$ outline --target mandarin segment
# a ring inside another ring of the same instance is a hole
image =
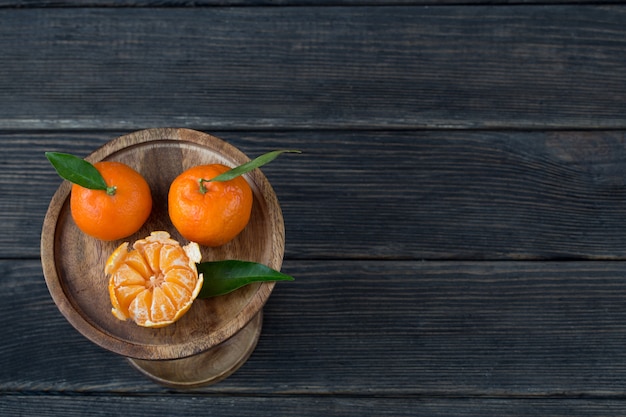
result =
[[[138,325],[146,327],[157,327],[149,325],[152,323],[149,314],[149,306],[151,306],[152,300],[152,293],[149,289],[145,289],[137,295],[131,302],[128,309],[128,316],[134,320]]]
[[[129,252],[127,242],[120,245],[112,254],[106,264],[105,271],[109,278],[109,291],[113,315],[120,320],[133,319],[139,326],[150,327],[163,327],[176,321],[189,309],[202,288],[203,276],[198,274],[196,264],[201,261],[201,254],[198,245],[193,242],[183,247],[166,232],[158,231],[143,239],[136,241]]]
[[[165,281],[171,283],[175,284],[185,289],[190,292],[193,292],[195,289],[195,276],[189,271],[185,269],[180,268],[176,268],[168,271],[165,276]]]
[[[151,268],[151,263],[146,261],[139,251],[136,250],[131,252],[127,253],[124,266],[135,271],[138,274],[143,277],[147,276],[151,276],[153,272]]]
[[[112,278],[114,282],[115,287],[123,287],[136,285],[140,285],[144,286],[146,278],[145,279],[146,275],[143,275],[135,269],[131,267],[127,264],[122,264],[117,270],[115,274],[113,274]]]
[[[192,292],[186,288],[176,283],[167,281],[162,284],[161,289],[166,293],[168,297],[174,304],[177,309],[184,307],[186,300],[190,298]]]
[[[124,312],[128,311],[130,304],[139,294],[145,290],[145,285],[126,285],[128,286],[111,287],[115,292],[114,296],[110,294],[113,302],[113,307],[114,315],[121,320],[125,320],[129,318]]]

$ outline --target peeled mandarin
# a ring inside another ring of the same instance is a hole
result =
[[[104,271],[109,277],[109,293],[112,306],[112,314],[121,321],[131,319],[140,326],[157,328],[166,326],[179,320],[189,309],[201,290],[203,283],[203,275],[198,273],[196,264],[202,261],[198,243],[192,242],[183,247],[165,231],[156,231],[146,238],[136,241],[129,251],[129,242],[122,243],[108,258]]]

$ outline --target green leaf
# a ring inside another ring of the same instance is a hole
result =
[[[253,160],[243,164],[213,178],[206,182],[215,181],[219,182],[222,181],[228,181],[253,170],[270,162],[283,153],[302,153],[298,150],[278,150],[269,152],[258,157]]]
[[[70,154],[54,152],[46,152],[45,155],[60,176],[74,184],[90,189],[99,190],[107,190],[107,185],[103,177],[93,165],[85,160]]]
[[[262,264],[253,262],[236,260],[226,260],[220,261],[204,262],[197,264],[198,272],[202,274],[204,279],[203,286],[197,298],[207,298],[226,294],[246,285],[254,282],[295,280],[290,276],[277,271]]]

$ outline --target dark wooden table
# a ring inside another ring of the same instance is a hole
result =
[[[623,2],[470,0],[452,1],[305,0],[93,1],[0,0],[0,329],[0,416],[158,415],[265,416],[445,416],[478,415],[622,416],[626,414],[626,6]],[[296,282],[277,286],[265,308],[263,331],[256,350],[240,370],[219,384],[187,391],[167,389],[138,374],[123,358],[88,341],[65,320],[49,295],[42,271],[39,246],[42,222],[52,196],[61,182],[43,155],[45,151],[62,151],[84,156],[122,134],[153,127],[186,127],[217,135],[252,156],[277,148],[301,148],[303,155],[284,157],[262,169],[281,201],[287,234],[283,271],[296,277]]]

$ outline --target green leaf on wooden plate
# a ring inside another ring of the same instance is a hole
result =
[[[99,190],[107,190],[107,184],[102,176],[92,164],[76,156],[70,154],[55,152],[46,152],[45,155],[60,176],[74,184],[90,189]]]
[[[228,181],[262,166],[270,162],[283,153],[302,153],[298,150],[275,150],[262,155],[250,161],[232,169],[209,180],[206,182],[215,181],[219,182],[222,181]]]
[[[203,286],[197,298],[207,298],[226,294],[246,285],[254,282],[294,280],[294,278],[290,276],[277,271],[262,264],[253,262],[236,260],[226,260],[222,261],[216,261],[204,262],[197,264],[198,272],[202,274],[204,279]]]

